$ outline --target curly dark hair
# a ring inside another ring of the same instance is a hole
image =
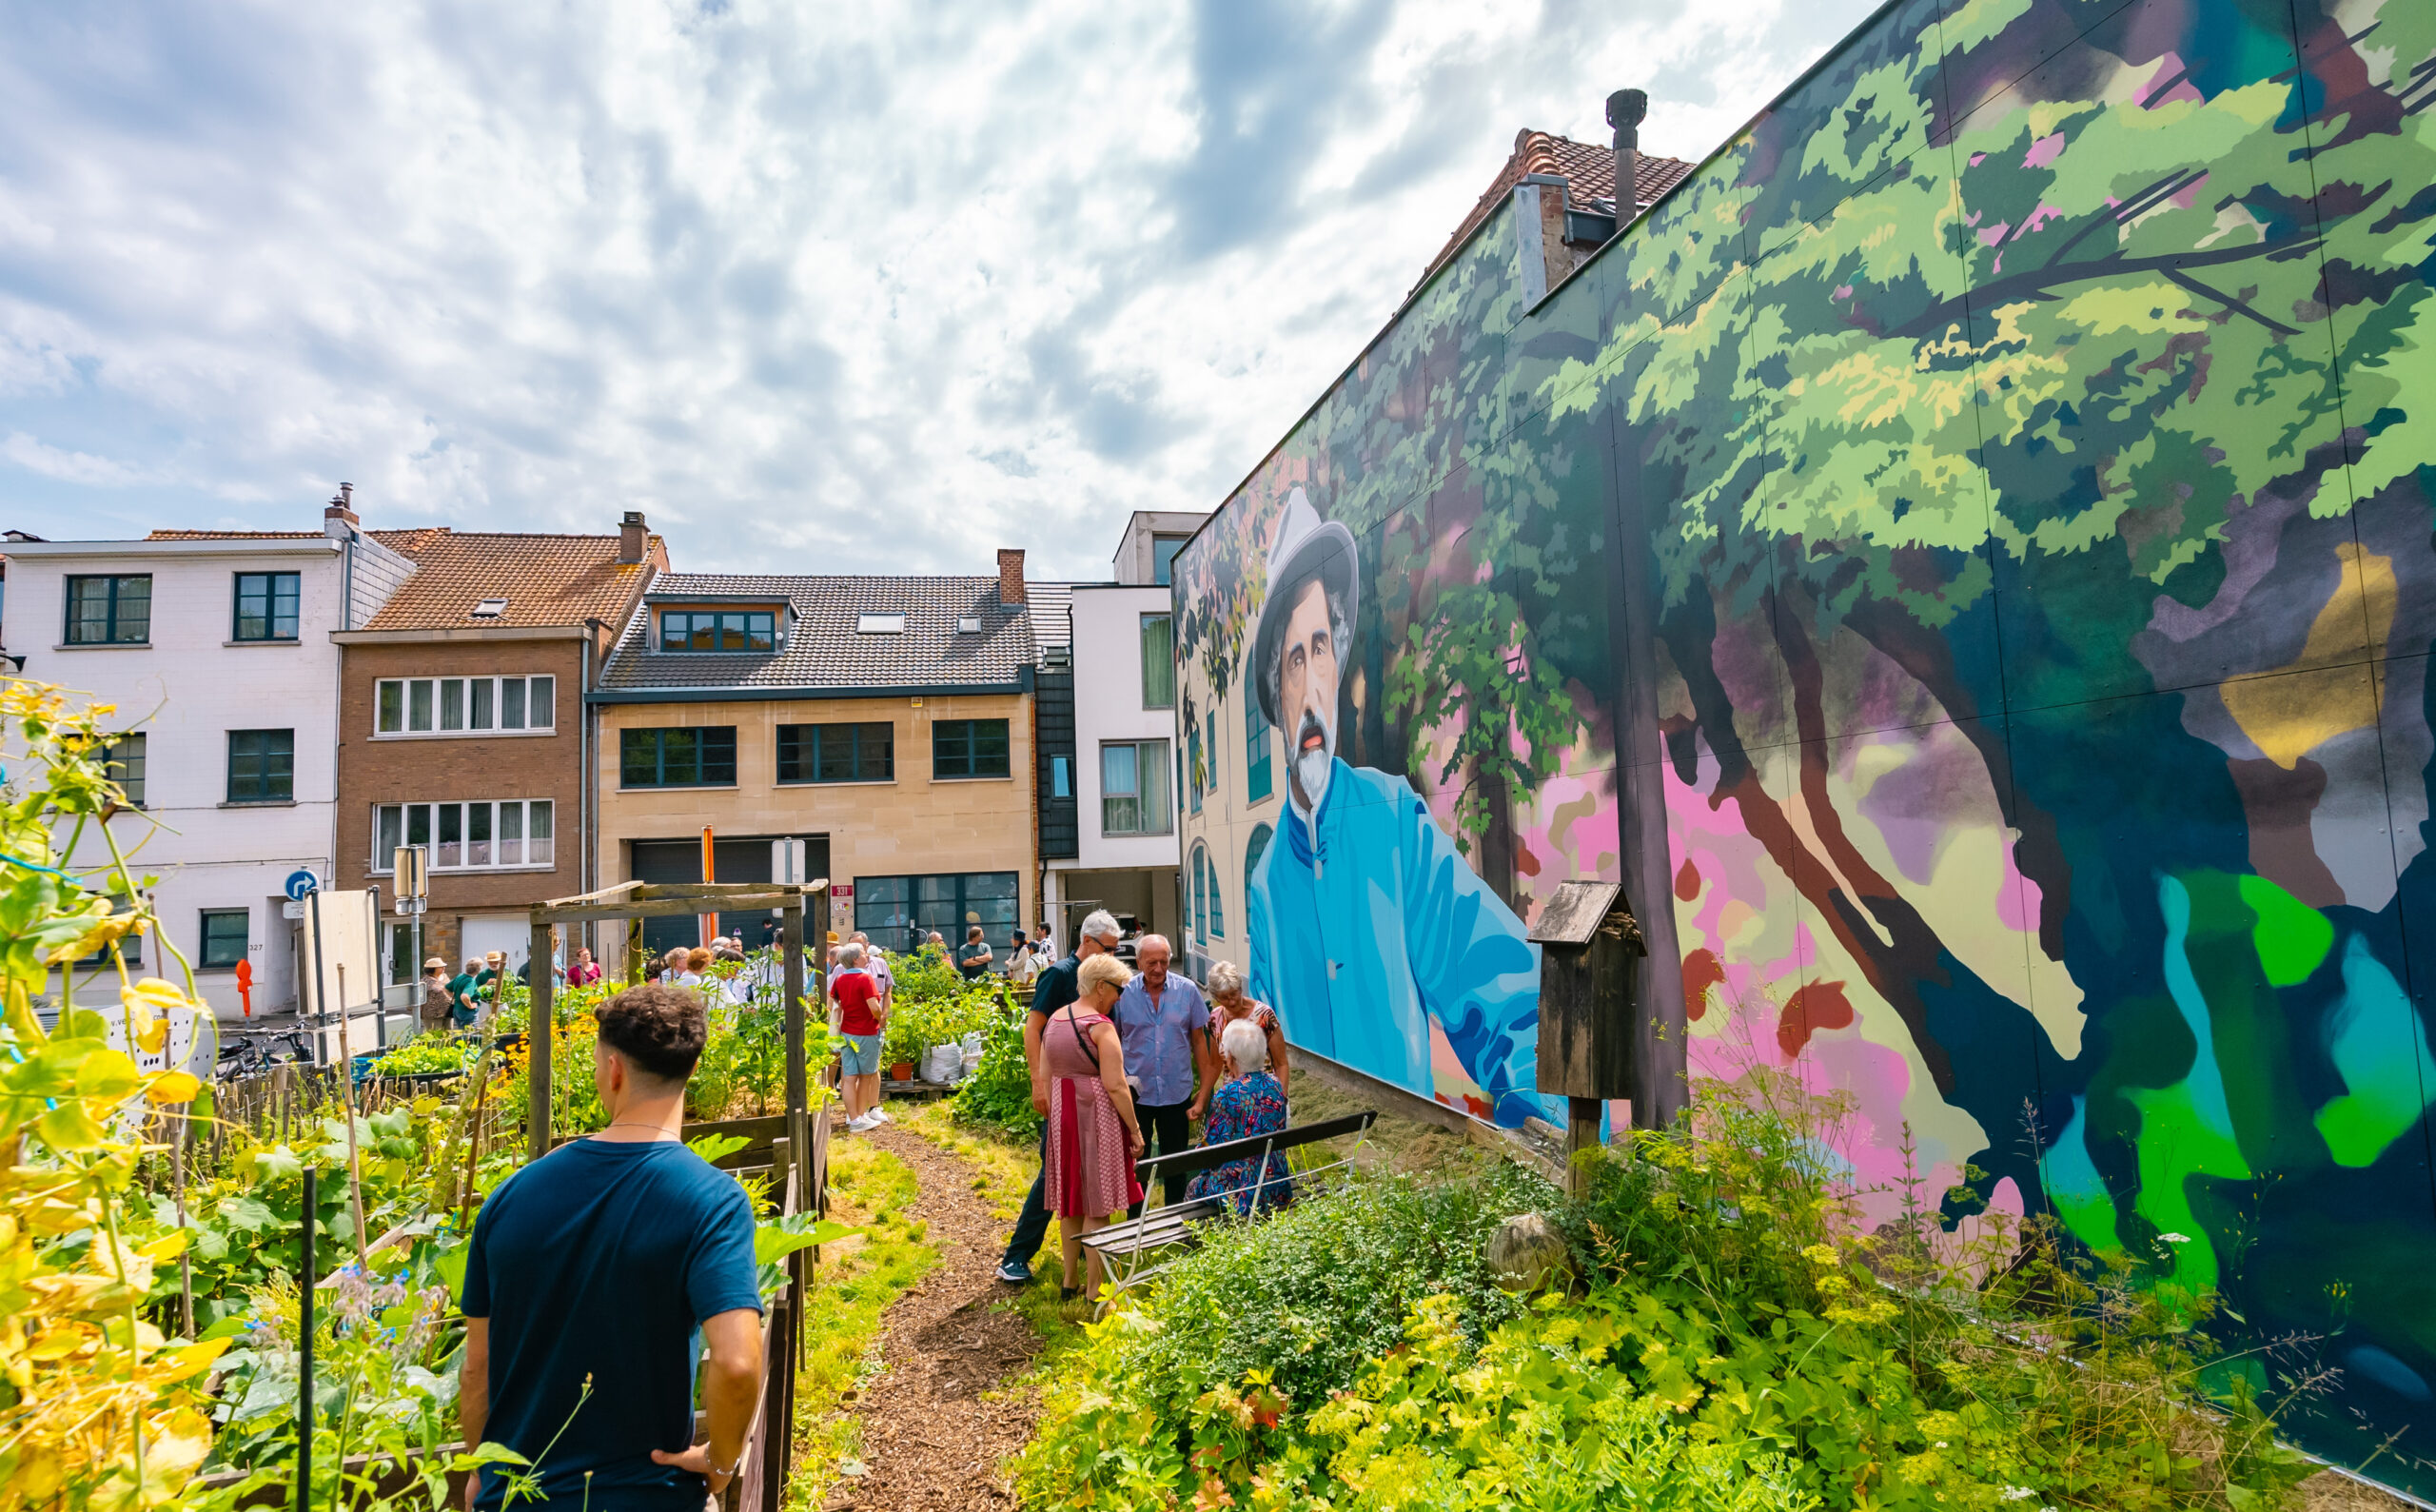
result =
[[[697,993],[680,987],[648,984],[629,988],[612,996],[598,1009],[595,1015],[600,1043],[625,1056],[637,1069],[666,1081],[681,1082],[690,1076],[703,1050],[707,1035],[706,1012]]]

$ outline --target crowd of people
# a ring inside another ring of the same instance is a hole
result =
[[[721,1491],[738,1468],[760,1381],[760,1308],[754,1278],[751,1210],[739,1188],[682,1147],[683,1090],[707,1040],[707,1011],[724,993],[745,1002],[767,972],[716,972],[719,961],[748,962],[741,939],[720,937],[707,947],[669,950],[648,981],[620,992],[597,1008],[596,1081],[608,1126],[518,1172],[481,1206],[469,1249],[462,1303],[469,1325],[459,1393],[467,1429],[532,1455],[550,1444],[539,1480],[551,1500],[599,1490],[672,1503]],[[1155,933],[1135,943],[1136,971],[1120,959],[1118,920],[1099,911],[1083,920],[1072,954],[1053,960],[1041,938],[1015,933],[1003,958],[973,930],[952,957],[937,934],[929,941],[969,980],[997,972],[1032,992],[1022,1033],[1034,1109],[1043,1116],[1039,1170],[996,1273],[1004,1283],[1029,1284],[1051,1215],[1060,1221],[1062,1296],[1096,1292],[1104,1278],[1083,1241],[1146,1199],[1134,1167],[1149,1153],[1219,1145],[1282,1130],[1287,1124],[1287,1045],[1275,1011],[1250,996],[1241,970],[1219,962],[1201,986],[1174,969],[1172,946]],[[881,1125],[880,1052],[896,989],[888,955],[860,932],[829,942],[827,989],[848,1129],[862,1134]],[[1218,1198],[1246,1215],[1294,1200],[1285,1156],[1270,1153],[1162,1180],[1167,1202]],[[486,1022],[510,973],[504,955],[492,952],[449,976],[443,957],[426,961],[425,992],[461,1026]],[[704,1443],[658,1431],[670,1413],[690,1407],[696,1349],[703,1356]],[[593,1417],[575,1413],[583,1384],[613,1369],[622,1385]],[[599,981],[601,968],[580,948],[549,968],[573,986]],[[575,1231],[605,1236],[608,1252],[566,1242]],[[502,1487],[476,1478],[481,1506],[495,1506]]]
[[[1023,1033],[1034,1110],[1042,1115],[1041,1165],[996,1272],[1005,1284],[1028,1285],[1051,1215],[1060,1223],[1062,1296],[1095,1293],[1104,1280],[1096,1254],[1086,1265],[1082,1240],[1110,1223],[1119,1208],[1137,1216],[1146,1198],[1133,1170],[1154,1141],[1161,1154],[1191,1149],[1191,1124],[1199,1122],[1205,1147],[1277,1131],[1287,1126],[1285,1040],[1273,1009],[1249,997],[1242,972],[1224,962],[1210,972],[1208,994],[1172,969],[1172,946],[1154,933],[1136,944],[1137,973],[1116,956],[1122,933],[1113,915],[1096,911],[1082,922],[1073,954],[1039,969]],[[1293,1200],[1284,1155],[1241,1158],[1189,1179],[1162,1174],[1167,1202],[1216,1196],[1247,1213]]]

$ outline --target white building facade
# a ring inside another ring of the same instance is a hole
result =
[[[164,931],[195,970],[198,987],[223,1021],[294,1011],[299,978],[295,922],[285,916],[285,878],[301,868],[328,883],[332,875],[340,650],[330,633],[361,625],[414,569],[410,561],[363,534],[351,511],[334,502],[320,533],[158,533],[152,540],[75,541],[11,540],[0,643],[25,661],[20,675],[114,706],[112,760],[139,809],[116,815],[109,829],[136,874],[157,877],[151,895]],[[179,976],[158,939],[141,942],[145,973]],[[90,868],[108,850],[79,851],[76,865]]]
[[[1206,517],[1198,513],[1133,514],[1113,560],[1114,581],[1071,585],[1071,653],[1074,676],[1074,792],[1078,823],[1075,857],[1049,861],[1046,896],[1060,926],[1060,949],[1071,949],[1071,929],[1085,907],[1106,908],[1142,932],[1161,933],[1174,943],[1180,967],[1189,964],[1179,890],[1178,805],[1180,768],[1171,596],[1167,568],[1174,552]]]

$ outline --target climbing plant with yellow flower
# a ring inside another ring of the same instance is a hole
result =
[[[142,901],[148,879],[133,875],[105,822],[125,799],[101,759],[108,705],[77,706],[58,688],[11,679],[0,689],[0,1508],[136,1509],[174,1504],[209,1446],[210,1425],[202,1408],[202,1378],[226,1344],[170,1342],[141,1313],[154,1267],[174,1262],[186,1237],[178,1230],[140,1243],[128,1233],[142,1124],[128,1112],[193,1099],[199,1084],[182,1070],[147,1073],[111,1040],[104,1014],[75,1004],[66,987],[69,963],[104,952],[116,968],[128,1046],[156,1052],[166,1045],[170,1012],[198,1006],[192,984],[128,976],[118,945],[128,933],[150,934],[184,967]],[[54,1027],[47,1031],[36,1007],[48,997],[59,1007]]]

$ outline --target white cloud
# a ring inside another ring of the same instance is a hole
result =
[[[430,0],[418,6],[21,7],[0,21],[0,523],[61,537],[239,517],[259,527],[304,523],[343,477],[375,523],[606,530],[621,508],[649,510],[684,567],[988,571],[992,546],[1025,544],[1042,572],[1098,573],[1130,508],[1210,508],[1359,352],[1530,125],[1601,141],[1603,94],[1626,83],[1651,89],[1647,149],[1699,157],[1867,12],[1866,0],[1669,0],[1503,8],[1358,0],[1205,0],[1197,6],[938,4],[874,8],[641,0],[547,10]]]

